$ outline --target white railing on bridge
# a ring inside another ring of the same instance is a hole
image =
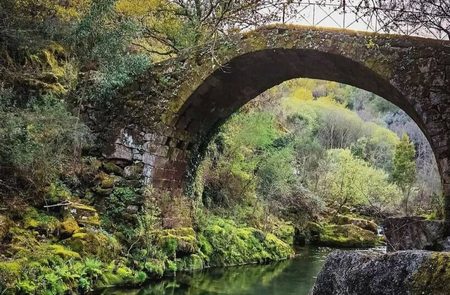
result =
[[[426,26],[422,24],[412,26],[410,25],[400,25],[389,21],[389,12],[393,12],[384,8],[377,8],[361,12],[358,8],[357,4],[360,0],[347,0],[343,1],[329,0],[301,0],[299,1],[286,1],[280,21],[287,24],[294,24],[337,28],[382,33],[388,33],[424,37],[437,39],[448,40],[448,35],[438,30]]]

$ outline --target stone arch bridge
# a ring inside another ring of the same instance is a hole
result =
[[[367,90],[387,99],[408,113],[422,130],[430,142],[438,164],[446,200],[446,217],[450,219],[450,42],[394,35],[388,35],[318,28],[287,26],[266,27],[231,38],[219,48],[209,48],[207,52],[197,52],[194,57],[173,59],[154,66],[121,90],[118,96],[112,99],[111,107],[91,116],[104,144],[104,156],[119,162],[124,166],[139,162],[142,168],[142,181],[161,190],[181,193],[195,170],[195,163],[199,156],[199,148],[216,126],[247,102],[266,90],[286,80],[302,77],[335,81]]]

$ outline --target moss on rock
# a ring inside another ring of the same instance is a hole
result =
[[[376,234],[378,229],[378,225],[374,222],[370,220],[355,217],[347,215],[342,215],[338,214],[333,220],[333,222],[339,225],[341,225],[352,224],[361,228],[372,232]]]
[[[70,213],[71,213],[77,222],[79,224],[84,225],[99,226],[100,224],[100,220],[97,211],[94,207],[83,204],[82,203],[72,202],[69,206]]]
[[[326,224],[321,226],[319,238],[315,243],[321,246],[339,247],[346,248],[365,248],[372,247],[376,246],[379,242],[377,235],[370,231],[361,228],[355,225],[351,224],[339,225],[334,225]]]
[[[211,253],[209,257],[210,266],[237,265],[251,263],[261,263],[267,261],[285,259],[291,257],[294,253],[290,246],[272,234],[267,234],[254,228],[248,227],[239,227],[232,221],[219,218],[212,218],[202,233],[209,243],[207,247]]]
[[[110,173],[114,174],[118,176],[122,176],[124,172],[123,169],[114,163],[112,162],[104,162],[102,165],[103,169],[108,173]]]
[[[36,230],[42,233],[51,234],[55,232],[60,227],[60,223],[58,219],[52,216],[39,212],[35,208],[30,208],[26,210],[23,219],[23,228],[28,229]]]
[[[414,274],[412,282],[412,294],[417,295],[421,294],[440,295],[448,294],[449,290],[450,282],[450,253],[446,252],[436,252],[431,254],[429,258],[424,261],[418,271]]]
[[[89,229],[85,229],[83,232],[79,232],[75,233],[72,237],[63,241],[62,243],[72,250],[81,254],[86,257],[90,257],[94,256],[104,261],[108,262],[116,258],[120,251],[120,246],[116,239],[102,232]]]
[[[73,216],[69,215],[70,216],[67,216],[61,224],[61,234],[70,236],[76,232],[77,232],[81,229],[80,228],[77,222]]]
[[[295,229],[293,225],[289,223],[283,222],[284,223],[279,222],[281,223],[276,224],[273,230],[272,231],[273,234],[281,240],[290,245],[292,245],[294,242]]]
[[[177,255],[177,257],[184,256],[197,253],[199,249],[198,245],[195,231],[191,228],[179,228],[175,229],[171,229],[163,230],[155,232],[158,245],[162,248],[166,255],[171,256]]]

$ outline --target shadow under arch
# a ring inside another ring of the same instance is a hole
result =
[[[386,99],[406,112],[419,126],[427,138],[429,137],[424,123],[414,108],[401,92],[388,81],[364,65],[341,55],[309,49],[290,49],[278,48],[276,49],[267,49],[244,54],[234,58],[211,74],[188,98],[179,110],[177,118],[174,123],[177,129],[186,131],[190,134],[198,136],[207,136],[216,127],[225,121],[228,117],[242,106],[265,91],[283,82],[297,78],[310,78],[338,82],[366,90]]]

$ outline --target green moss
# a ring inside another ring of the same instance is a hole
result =
[[[167,261],[166,262],[166,267],[167,271],[172,272],[176,272],[177,270],[177,266],[176,262],[169,260]]]
[[[24,260],[15,260],[11,261],[1,261],[0,264],[0,291],[2,291],[13,287],[16,282],[19,278],[22,271]]]
[[[123,169],[114,163],[112,162],[106,162],[102,164],[103,169],[108,173],[110,173],[114,174],[118,176],[122,176],[123,174]]]
[[[61,233],[64,234],[71,235],[80,230],[80,228],[77,222],[73,216],[67,216],[61,224]]]
[[[68,249],[61,245],[55,245],[57,244],[48,246],[50,252],[61,257],[61,258],[68,259],[73,258],[80,259],[81,257],[79,253],[72,251]]]
[[[100,220],[97,211],[94,207],[90,206],[80,203],[72,202],[69,207],[72,214],[77,222],[78,223],[84,225],[100,226]]]
[[[446,252],[435,252],[428,258],[424,261],[419,269],[414,275],[412,281],[412,294],[415,295],[424,294],[435,295],[448,294],[450,283],[450,253]]]
[[[115,238],[102,232],[88,229],[84,232],[80,232],[76,233],[70,238],[63,241],[62,243],[70,249],[83,255],[89,257],[94,256],[104,261],[108,262],[114,259],[118,256],[121,247]]]
[[[47,188],[47,191],[46,196],[48,201],[54,203],[55,203],[66,200],[70,200],[72,196],[70,191],[67,187],[62,184],[58,182],[53,182],[55,183],[51,183]]]
[[[348,215],[342,215],[338,214],[333,220],[333,222],[339,225],[352,224],[366,230],[370,231],[374,233],[377,233],[378,227],[378,225],[374,222],[373,221]]]
[[[111,174],[109,174],[102,172],[97,175],[97,177],[100,182],[100,187],[103,189],[108,189],[113,188],[116,184],[120,182],[121,178],[118,176]]]
[[[234,265],[253,263],[260,263],[271,260],[276,260],[285,259],[292,256],[293,252],[290,246],[272,234],[267,234],[254,228],[248,227],[239,227],[232,221],[219,218],[212,218],[202,233],[209,245],[205,243],[205,252],[211,252],[209,256],[209,262],[211,266]]]
[[[272,231],[273,234],[281,240],[290,245],[292,245],[294,241],[294,239],[295,229],[293,225],[289,223],[278,223],[274,228]]]
[[[44,214],[39,212],[34,208],[30,208],[26,210],[23,219],[23,227],[26,229],[32,229],[49,234],[54,232],[60,227],[60,223],[58,219],[52,216]]]
[[[202,269],[205,267],[203,258],[200,255],[194,254],[187,257],[182,258],[175,261],[177,266],[177,270],[180,271],[192,271]]]
[[[209,258],[212,254],[214,249],[213,248],[209,241],[205,238],[203,234],[199,234],[198,237],[198,244],[200,248],[201,253],[205,256],[206,259],[210,259]]]
[[[159,277],[163,276],[163,275],[165,271],[165,265],[164,261],[156,259],[151,259],[153,260],[147,260],[144,265],[144,268],[146,272],[152,275]]]
[[[177,229],[171,229],[154,232],[156,236],[157,241],[158,245],[162,248],[166,255],[171,256],[184,256],[196,253],[198,252],[198,245],[195,231],[191,228],[179,228]]]
[[[316,243],[322,246],[338,247],[349,248],[363,248],[372,247],[376,246],[379,242],[378,238],[373,232],[365,230],[357,226],[352,224],[340,225],[332,225],[326,224],[321,227],[320,235],[319,239]]]

